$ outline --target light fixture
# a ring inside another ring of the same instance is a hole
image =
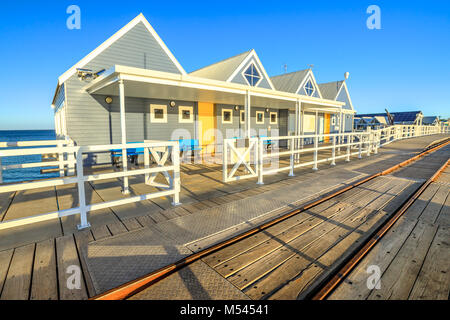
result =
[[[267,114],[269,112],[269,108],[266,108],[265,111]]]
[[[235,109],[237,112],[240,108],[237,104],[234,109]]]
[[[112,97],[108,96],[105,98],[105,102],[108,104],[111,104],[113,101]]]
[[[170,107],[172,107],[172,108],[176,106],[176,105],[175,101],[170,101]]]

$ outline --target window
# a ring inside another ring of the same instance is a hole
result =
[[[152,104],[151,106],[150,104],[150,119],[152,123],[167,123],[167,106],[165,105],[156,105]]]
[[[193,107],[187,106],[179,106],[179,123],[192,123],[193,121]]]
[[[243,75],[247,82],[250,86],[256,86],[262,78],[256,67],[252,62],[249,67],[244,71]]]
[[[242,110],[240,112],[240,123],[243,123],[241,124],[245,123],[245,112],[246,111]]]
[[[305,91],[308,96],[312,96],[314,94],[315,90],[314,86],[311,81],[312,80],[308,80],[304,87]]]
[[[259,124],[263,124],[264,122],[264,112],[260,111],[257,111],[256,114],[256,123]]]
[[[270,112],[270,124],[277,124],[277,112]]]
[[[222,109],[222,123],[225,124],[232,124],[233,121],[232,116],[232,110],[230,109]]]

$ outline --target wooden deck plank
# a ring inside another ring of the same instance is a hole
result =
[[[448,241],[450,238],[450,230],[446,227],[440,227],[437,232],[423,263],[422,267],[412,289],[408,299],[415,300],[447,300],[449,296],[450,282],[450,255],[449,257],[450,247]]]
[[[90,276],[86,261],[85,260],[85,256],[87,249],[88,243],[94,240],[93,236],[90,230],[84,230],[74,234],[75,242],[79,256],[83,274],[87,289],[87,294],[88,292],[89,297],[96,295],[96,293],[91,276]]]
[[[124,224],[120,221],[115,223],[109,224],[107,226],[109,230],[113,236],[116,235],[127,232],[128,231]]]
[[[143,216],[137,217],[137,219],[142,226],[147,227],[155,225],[156,223],[151,217],[147,215],[148,216]]]
[[[6,279],[3,288],[1,295],[1,300],[25,300],[29,299],[31,281],[31,277],[33,266],[35,244],[33,243],[22,247],[16,248],[14,252]]]
[[[56,256],[54,238],[37,243],[36,246],[33,273],[31,287],[31,300],[58,300],[58,283],[57,279]]]
[[[312,208],[301,215],[296,215],[269,228],[248,238],[242,240],[219,251],[205,257],[203,261],[212,267],[216,267],[241,254],[252,249],[265,241],[269,240],[283,232],[288,230],[307,220],[312,221],[311,217],[336,204],[336,201],[327,201],[314,208]]]
[[[126,219],[122,220],[123,223],[128,230],[129,231],[137,230],[138,229],[142,228],[142,226],[138,221],[136,218],[128,218],[130,219]]]
[[[449,193],[449,186],[439,186],[439,188],[420,216],[419,219],[425,222],[431,223],[435,223],[440,213],[443,208],[444,204]]]
[[[345,212],[353,212],[357,207],[352,207],[348,208],[348,203],[340,203],[335,203],[322,212],[322,205],[316,208],[312,208],[306,212],[309,219],[302,224],[289,229],[284,232],[277,235],[272,239],[248,251],[243,253],[236,257],[231,261],[224,262],[220,265],[216,267],[216,271],[225,276],[229,276],[230,274],[235,272],[238,268],[242,268],[248,265],[266,255],[282,247],[286,243],[292,241],[304,233],[309,231],[323,222],[333,218],[337,214],[341,215]],[[362,189],[354,189],[349,193],[373,195],[371,196],[377,198],[378,194],[368,190]],[[381,181],[380,187],[390,188],[386,181]],[[225,261],[223,255],[220,260]],[[217,253],[215,257],[219,256]]]
[[[102,225],[97,227],[91,228],[91,231],[95,240],[98,240],[106,238],[112,235],[106,225]]]
[[[330,221],[327,221],[309,232],[314,235],[312,241],[304,242],[295,240],[287,243],[286,248],[283,252],[278,252],[279,256],[283,257],[280,262],[269,270],[263,271],[266,267],[258,261],[259,266],[256,270],[262,271],[262,275],[270,274],[244,291],[252,298],[261,298],[274,290],[299,274],[306,267],[313,262],[325,252],[331,248],[343,238],[368,220],[376,216],[382,216],[377,210],[361,207],[361,208],[349,206],[352,210],[345,210],[348,214],[341,213]],[[394,187],[388,185],[388,192],[395,196],[397,190],[393,191]],[[275,262],[279,257],[273,256],[270,263]],[[263,278],[259,275],[255,280]],[[375,199],[380,195],[374,194]],[[397,186],[399,190],[402,186]]]
[[[58,267],[59,292],[61,300],[84,300],[88,298],[88,295],[82,273],[80,271],[79,287],[70,287],[77,284],[75,280],[76,270],[82,271],[78,254],[73,235],[68,235],[66,236],[56,238],[57,265]],[[71,268],[76,268],[73,270],[69,269]]]
[[[270,297],[272,299],[303,299],[314,289],[316,284],[320,283],[331,273],[336,271],[338,265],[355,250],[358,245],[368,239],[372,232],[389,218],[382,209],[371,208],[367,206],[362,212],[364,214],[359,214],[351,218],[346,224],[347,228],[355,227],[347,233],[336,234],[339,230],[335,229],[324,237],[331,243],[330,248],[324,252],[314,250],[313,246],[307,250],[306,255],[310,256],[318,256],[317,260],[311,263],[301,257],[299,262],[291,259],[291,265],[289,271],[294,276],[293,280],[288,280],[284,286]],[[315,246],[323,247],[323,239],[320,243],[316,243]],[[391,191],[396,192],[403,186],[400,184],[397,190]],[[283,267],[284,275],[287,275],[284,265]],[[261,284],[257,284],[261,291]],[[300,267],[302,262],[303,259],[303,268]],[[327,239],[331,234],[331,239]]]
[[[417,220],[413,219],[409,219],[402,216],[392,228],[368,254],[338,287],[330,296],[328,299],[333,300],[365,300],[372,291],[367,286],[367,281],[368,275],[367,270],[370,265],[375,265],[379,267],[382,274],[397,254],[403,244],[417,223]]]
[[[419,273],[422,261],[427,253],[438,227],[419,221],[393,260],[380,279],[381,283],[381,288],[377,290],[373,290],[368,297],[369,300],[375,299],[378,300],[403,300],[407,299],[417,277]]]
[[[8,250],[0,251],[0,296],[2,291],[3,287],[10,265],[14,250],[15,249],[10,249]]]

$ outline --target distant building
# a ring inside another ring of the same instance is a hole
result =
[[[427,117],[423,117],[422,122],[423,125],[439,125],[440,123],[440,119],[436,116],[425,116]]]
[[[355,129],[362,129],[365,123],[365,127],[369,126],[375,129],[388,126],[390,124],[386,113],[375,113],[371,114],[356,114],[355,116]],[[422,111],[410,111],[408,112],[391,112],[390,114],[393,118],[394,124],[413,125],[421,125],[424,117]],[[364,123],[357,123],[356,119],[361,119],[364,118]]]

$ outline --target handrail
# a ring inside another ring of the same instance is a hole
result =
[[[112,172],[84,175],[84,154],[95,152],[108,151],[115,148],[129,148],[132,144],[107,145],[43,148],[35,148],[32,152],[61,153],[74,154],[74,161],[67,161],[76,163],[76,175],[72,177],[61,177],[37,181],[0,185],[0,193],[20,191],[52,186],[57,186],[77,183],[79,203],[78,207],[7,221],[0,223],[0,230],[58,218],[69,215],[80,215],[79,230],[90,226],[87,217],[87,212],[160,197],[173,196],[173,205],[179,205],[179,194],[181,189],[180,172],[179,145],[177,141],[154,141],[135,144],[131,146],[144,149],[144,158],[145,164],[144,168],[130,171],[125,167],[119,172]],[[146,184],[156,187],[158,191],[142,195],[132,196],[106,202],[91,204],[86,204],[85,182],[116,178],[124,178],[138,175],[144,175]],[[30,149],[20,150],[0,150],[0,157],[19,154],[23,151],[31,152]],[[167,185],[153,181],[158,174],[163,174],[167,181]],[[150,166],[150,154],[154,159],[157,166]],[[165,164],[170,154],[172,163]],[[162,157],[158,153],[163,153]]]

